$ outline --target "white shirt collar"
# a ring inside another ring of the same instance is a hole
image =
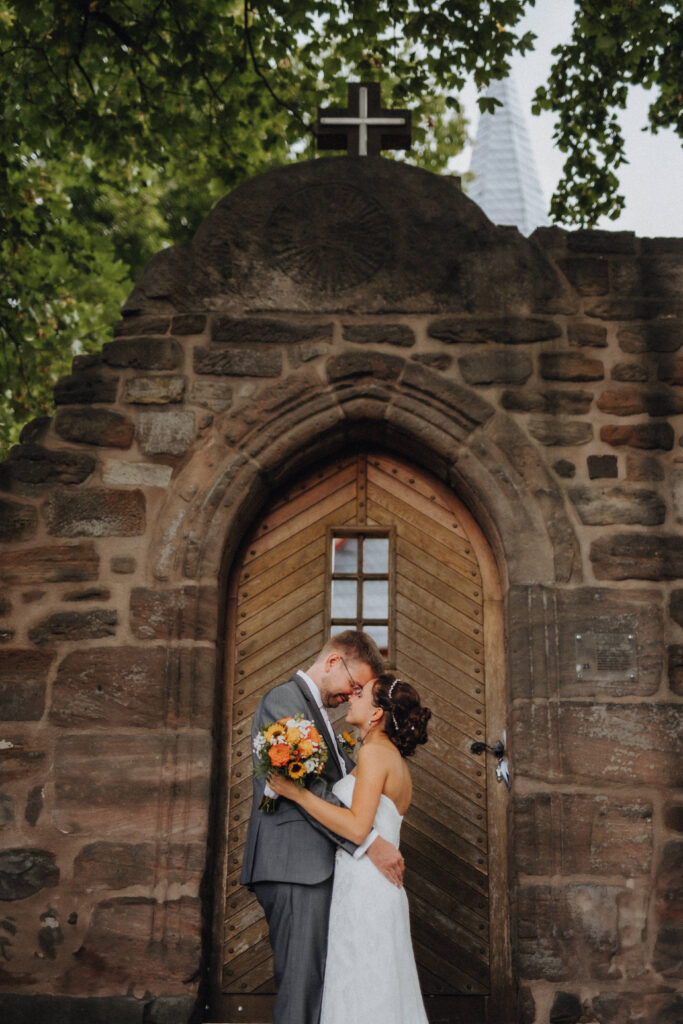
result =
[[[302,670],[298,670],[297,674],[300,676],[307,685],[318,707],[319,708],[324,710],[322,699],[319,688],[307,673]]]

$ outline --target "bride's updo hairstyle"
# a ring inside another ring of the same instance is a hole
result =
[[[427,743],[427,724],[432,714],[430,709],[421,705],[420,697],[413,686],[396,678],[392,673],[386,672],[379,675],[373,685],[373,704],[385,711],[385,732],[404,758],[414,754],[417,745]]]

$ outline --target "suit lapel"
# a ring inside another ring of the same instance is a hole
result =
[[[311,712],[311,717],[321,735],[325,740],[327,746],[334,761],[339,778],[343,777],[344,773],[339,759],[340,757],[336,742],[333,743],[330,737],[330,731],[325,720],[306,683],[299,675],[295,675],[294,679],[303,695]]]

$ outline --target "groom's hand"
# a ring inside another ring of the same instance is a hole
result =
[[[403,883],[404,859],[399,850],[382,837],[377,837],[368,849],[366,854],[378,870],[393,884],[400,888]]]

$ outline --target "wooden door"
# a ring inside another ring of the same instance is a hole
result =
[[[487,697],[496,696],[495,727],[501,726],[499,598],[491,554],[470,516],[444,484],[393,457],[369,453],[344,457],[310,474],[274,503],[245,544],[231,581],[228,632],[228,676],[225,831],[214,942],[213,1021],[269,1021],[274,986],[266,923],[254,896],[238,884],[251,800],[250,725],[259,698],[272,686],[311,664],[329,634],[355,624],[367,628],[387,649],[388,662],[416,687],[433,713],[429,742],[411,761],[415,796],[401,832],[415,952],[430,1021],[481,1023],[504,998],[509,979],[505,898],[504,812],[490,765],[469,750],[473,740],[496,739],[487,733]],[[385,565],[373,564],[362,552],[386,551]],[[489,850],[489,823],[496,839],[496,850]],[[497,926],[491,933],[492,896]]]

